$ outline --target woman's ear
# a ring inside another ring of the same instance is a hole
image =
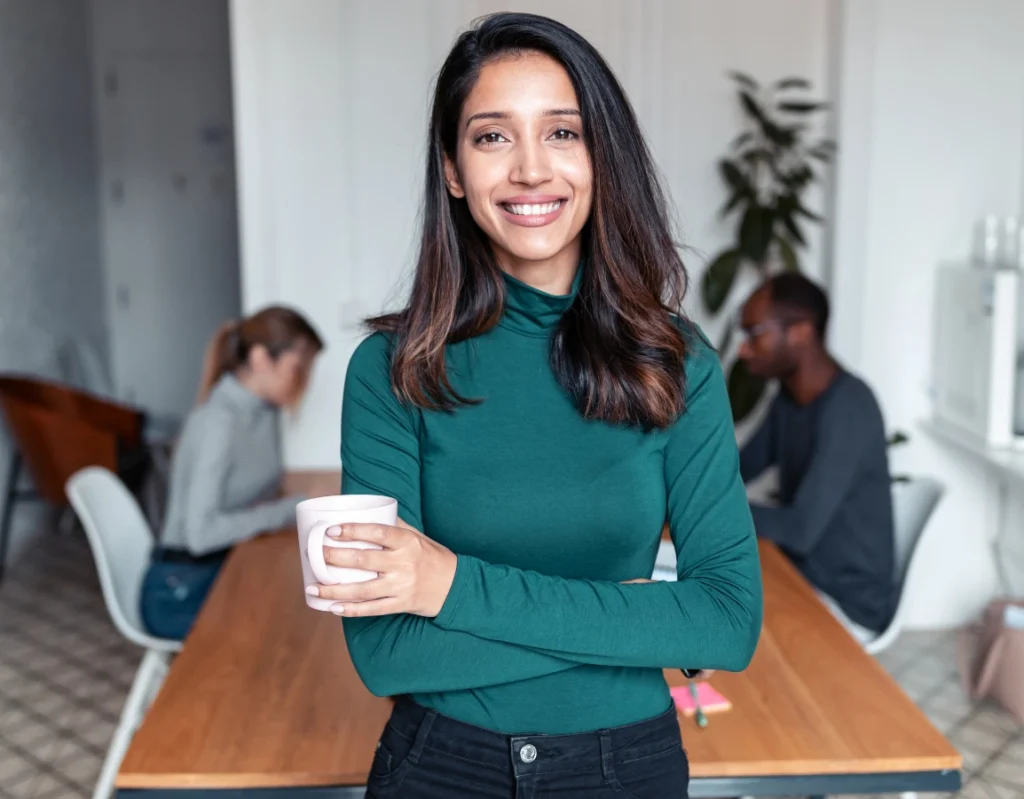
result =
[[[254,344],[250,347],[247,359],[247,365],[251,370],[262,372],[273,365],[274,359],[267,348],[261,344]]]
[[[444,162],[445,181],[449,192],[453,197],[461,199],[465,197],[465,192],[462,188],[457,169],[453,161],[445,154]]]

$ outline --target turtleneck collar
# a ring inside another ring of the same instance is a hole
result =
[[[255,411],[273,409],[272,405],[260,397],[240,382],[234,374],[226,373],[218,381],[211,392],[211,399],[215,397],[220,401],[225,401],[244,410]]]
[[[555,327],[563,314],[570,306],[577,296],[582,278],[583,267],[582,263],[577,269],[569,295],[553,295],[535,288],[505,273],[503,275],[505,283],[505,309],[500,325],[521,334],[536,336],[548,336]]]

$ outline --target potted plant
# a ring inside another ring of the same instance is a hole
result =
[[[909,436],[902,431],[896,430],[888,437],[886,443],[887,449],[903,446],[909,441]],[[895,484],[905,484],[910,482],[910,476],[900,473],[891,476],[891,482]]]
[[[820,215],[807,207],[803,198],[810,185],[820,177],[821,165],[830,164],[836,147],[833,141],[812,135],[809,117],[827,108],[827,104],[806,98],[811,82],[799,77],[786,77],[764,88],[748,75],[731,71],[747,127],[731,143],[728,155],[719,161],[718,168],[729,194],[721,213],[723,218],[733,216],[738,220],[734,242],[713,258],[702,278],[700,291],[704,307],[714,317],[723,311],[740,271],[753,268],[762,280],[779,270],[800,270],[798,250],[807,245],[803,225],[824,221]],[[748,372],[742,361],[736,359],[728,371],[728,386],[734,421],[740,421],[752,411],[763,394],[765,383]],[[728,318],[718,350],[726,358],[738,320]]]

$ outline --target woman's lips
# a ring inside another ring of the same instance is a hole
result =
[[[514,197],[497,205],[506,219],[514,224],[525,227],[538,227],[550,224],[556,220],[561,214],[568,202],[565,198],[542,196],[536,197]]]

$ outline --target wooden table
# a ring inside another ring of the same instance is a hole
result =
[[[199,796],[211,791],[220,799],[233,795],[293,796],[301,788],[304,795],[358,796],[392,703],[372,696],[362,686],[347,655],[338,619],[305,607],[294,533],[283,533],[244,544],[234,551],[161,691],[129,749],[117,779],[118,796]],[[957,790],[961,757],[873,659],[868,656],[820,604],[810,587],[773,545],[761,544],[765,597],[765,625],[754,660],[743,674],[716,673],[711,682],[734,703],[733,711],[713,716],[703,732],[689,719],[680,720],[692,770],[691,797]],[[683,683],[680,672],[669,671],[669,682]]]

